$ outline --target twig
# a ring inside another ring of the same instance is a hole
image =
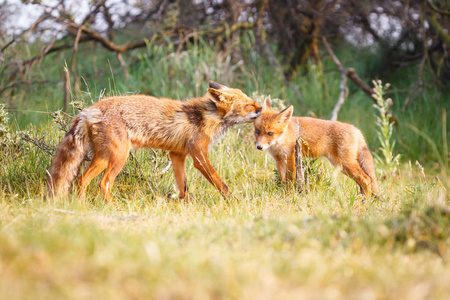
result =
[[[298,186],[299,189],[305,189],[305,185],[304,170],[302,160],[302,145],[301,138],[296,139],[295,152],[296,158],[295,156],[296,174],[296,179]]]
[[[428,5],[429,5],[431,9],[439,13],[440,14],[450,16],[450,11],[442,10],[438,8],[429,0],[423,0],[426,1]]]
[[[84,26],[80,26],[80,27],[78,30],[75,40],[73,48],[72,60],[71,65],[71,70],[74,76],[74,89],[77,90],[79,86],[79,78],[76,71],[76,58],[78,50],[78,47],[81,36]]]
[[[39,149],[50,155],[53,155],[55,151],[56,150],[54,146],[46,143],[43,141],[43,137],[42,137],[38,139],[34,139],[27,134],[23,132],[21,137],[23,140],[31,143],[38,147]]]
[[[13,38],[13,39],[0,49],[0,61],[3,62],[4,60],[3,56],[3,52],[11,45],[15,42],[15,38]]]
[[[50,189],[51,193],[52,198],[55,198],[55,194],[54,187],[53,178],[51,174],[48,170],[45,170],[47,174],[48,178],[49,188],[50,186],[49,191]]]
[[[302,148],[302,141],[301,137],[302,129],[298,121],[297,122],[297,136],[300,136],[296,139],[295,152],[295,164],[296,170],[295,174],[297,183],[297,187],[300,191],[302,190],[307,191],[307,183],[308,185],[307,178],[308,180],[307,174],[304,169],[303,163]]]
[[[67,111],[70,99],[70,93],[71,85],[70,78],[70,74],[67,68],[68,67],[64,67],[64,103],[63,108],[64,106],[64,111]]]

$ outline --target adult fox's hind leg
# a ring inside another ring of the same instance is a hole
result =
[[[113,184],[115,179],[122,169],[128,157],[129,153],[131,147],[124,141],[124,144],[117,143],[115,147],[112,147],[112,151],[111,155],[109,159],[108,166],[102,179],[100,183],[101,188],[104,196],[106,200],[110,201],[112,200],[111,191]]]
[[[84,173],[80,178],[78,182],[79,192],[82,197],[85,195],[86,189],[91,180],[99,174],[106,168],[105,172],[100,183],[100,186],[104,196],[107,200],[111,200],[111,190],[115,177],[119,174],[125,163],[131,148],[130,142],[128,139],[125,126],[119,123],[117,124],[109,124],[95,125],[90,128],[89,136],[93,150],[93,159]]]
[[[78,194],[80,198],[84,199],[86,192],[87,187],[90,182],[94,178],[99,174],[106,168],[108,164],[108,160],[103,157],[94,154],[93,158],[89,165],[83,174],[79,177],[78,182]]]

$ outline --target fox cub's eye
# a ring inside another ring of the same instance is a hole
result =
[[[255,132],[258,136],[260,134],[260,130],[256,129]]]
[[[267,134],[268,136],[272,136],[273,134],[273,132],[268,132]]]

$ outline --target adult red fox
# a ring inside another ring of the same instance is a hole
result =
[[[223,195],[228,196],[228,188],[211,165],[208,153],[210,145],[235,124],[253,122],[261,113],[261,107],[239,89],[233,89],[210,81],[207,93],[202,97],[181,101],[141,95],[107,97],[83,111],[75,117],[69,130],[58,146],[50,171],[48,181],[50,196],[63,195],[68,193],[72,182],[77,175],[86,152],[91,148],[93,155],[92,160],[84,173],[78,180],[78,193],[83,198],[88,185],[93,178],[106,169],[100,184],[101,189],[106,199],[111,201],[111,191],[114,180],[123,167],[131,149],[143,148],[143,147],[168,150],[179,192],[179,198],[189,198],[185,169],[186,155],[192,156],[194,165]]]
[[[267,150],[274,158],[279,175],[282,181],[293,181],[295,176],[295,145],[298,138],[302,140],[302,156],[312,158],[327,157],[333,165],[341,167],[343,173],[355,180],[360,187],[362,193],[368,195],[372,193],[378,194],[378,190],[373,159],[361,131],[353,125],[336,121],[332,121],[306,117],[292,117],[293,111],[293,106],[289,106],[280,112],[272,109],[269,98],[266,98],[262,113],[254,122],[256,143],[257,150]]]

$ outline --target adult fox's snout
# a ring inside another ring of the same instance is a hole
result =
[[[257,104],[254,105],[257,107],[255,111],[253,116],[252,117],[251,116],[252,120],[254,120],[260,116],[261,116],[262,111],[262,107]]]

